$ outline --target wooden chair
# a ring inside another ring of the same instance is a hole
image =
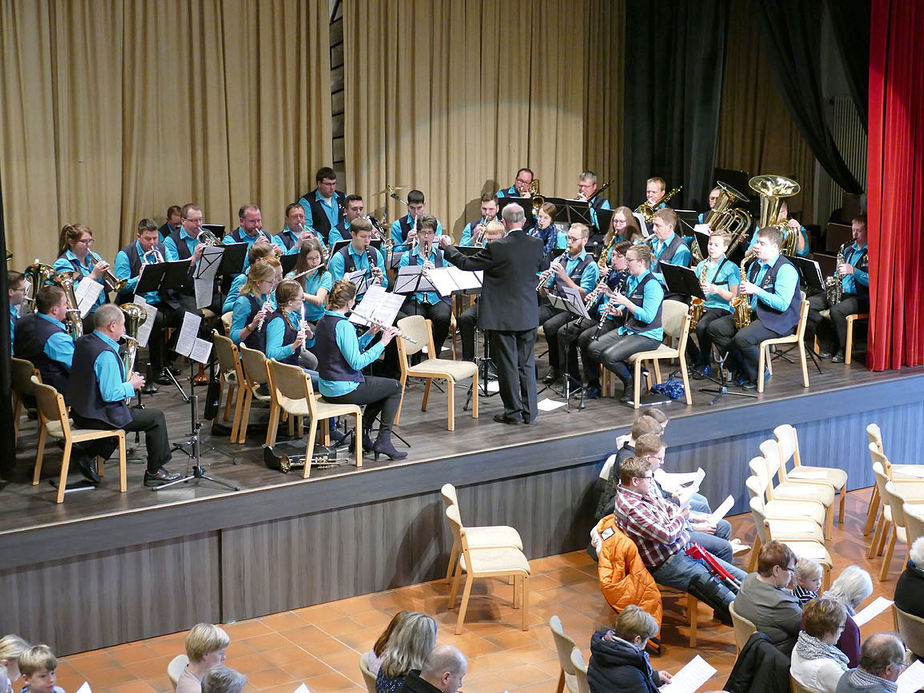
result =
[[[822,586],[824,590],[828,589],[831,583],[831,574],[833,567],[833,562],[830,554],[824,544],[817,541],[811,541],[791,539],[774,535],[768,522],[764,522],[763,526],[756,525],[757,532],[763,544],[774,539],[788,546],[798,558],[804,558],[814,561],[822,566],[823,572]]]
[[[105,430],[72,428],[63,397],[53,387],[41,383],[34,377],[33,382],[36,401],[39,414],[39,431],[33,481],[33,485],[38,485],[41,473],[46,435],[65,442],[56,501],[59,504],[63,502],[66,489],[68,471],[73,444],[93,440],[112,437],[117,438],[119,449],[120,493],[126,493],[126,457],[125,434],[123,429]]]
[[[920,503],[910,502],[903,502],[903,509],[908,545],[910,548],[918,538],[924,536],[924,506]]]
[[[221,402],[225,384],[228,388],[226,402],[223,413],[223,421],[228,421],[233,400],[234,408],[230,437],[231,443],[236,441],[241,420],[243,399],[242,394],[245,380],[238,348],[230,339],[213,330],[213,342],[219,367],[219,392],[218,401]],[[216,418],[213,422],[217,420],[218,416],[216,412]]]
[[[782,518],[774,516],[769,518],[765,513],[762,499],[758,496],[749,499],[752,518],[756,528],[766,525],[770,526],[774,537],[780,540],[785,539],[797,541],[813,541],[824,544],[825,539],[823,529],[814,519],[793,517]],[[757,532],[754,546],[751,551],[748,572],[756,570],[757,560],[761,544],[760,532]]]
[[[369,653],[368,652],[361,655],[359,664],[364,683],[366,687],[367,693],[376,693],[376,675],[371,672],[366,658]]]
[[[38,371],[30,361],[23,359],[11,357],[11,378],[13,405],[14,448],[18,440],[18,436],[23,407],[24,397],[34,397],[33,375],[41,382],[41,377]]]
[[[907,503],[924,503],[924,483],[906,482],[899,485],[888,479],[881,490],[883,501],[889,510],[892,532],[886,529],[880,538],[880,546],[877,552],[882,553],[882,546],[888,533],[889,537],[879,577],[880,581],[884,581],[887,577],[896,542],[900,542],[910,548],[910,543],[907,530],[904,508]]]
[[[549,619],[549,626],[555,643],[561,670],[556,693],[563,693],[566,686],[570,693],[578,693],[577,672],[571,657],[573,651],[577,649],[578,654],[581,658],[581,664],[583,664],[583,658],[573,639],[564,633],[560,619],[556,614]]]
[[[834,500],[835,496],[833,486],[827,483],[820,483],[795,480],[779,481],[774,487],[773,478],[779,474],[780,458],[777,443],[773,440],[767,440],[760,445],[761,457],[752,459],[750,465],[752,473],[759,477],[765,485],[768,500],[778,499],[782,500],[815,501],[822,503],[826,510],[825,537],[833,537]],[[757,460],[764,460],[761,465]]]
[[[574,647],[570,658],[576,674],[577,693],[590,693],[589,684],[587,678],[587,666],[584,662],[580,648]]]
[[[311,381],[307,372],[300,367],[269,360],[266,368],[271,388],[274,393],[274,406],[271,410],[267,441],[267,446],[273,445],[281,411],[286,411],[290,417],[310,417],[310,422],[306,450],[306,463],[304,467],[303,477],[308,479],[310,472],[310,463],[317,435],[319,421],[323,422],[325,439],[329,440],[329,432],[328,428],[330,419],[339,416],[353,416],[355,421],[354,449],[357,469],[362,466],[361,408],[355,404],[336,404],[320,401],[315,397]]]
[[[459,611],[455,633],[461,634],[465,616],[471,594],[471,588],[475,579],[493,577],[513,577],[513,608],[521,608],[522,616],[522,630],[528,630],[528,610],[529,596],[528,583],[530,572],[529,562],[523,553],[517,549],[509,547],[476,549],[469,546],[465,530],[461,523],[457,506],[450,506],[445,511],[454,533],[458,533],[462,549],[462,554],[457,565],[449,597],[449,610],[454,608],[462,573],[466,572],[466,579]]]
[[[675,598],[680,605],[688,624],[688,640],[690,649],[696,647],[698,631],[698,611],[699,601],[694,595],[663,585],[657,584],[662,596],[662,604],[665,597],[670,598]]]
[[[271,403],[272,397],[268,394],[263,394],[259,391],[264,384],[268,392],[269,385],[266,364],[266,357],[262,352],[252,349],[242,343],[237,346],[240,357],[245,384],[241,418],[239,424],[238,444],[244,444],[249,421],[251,405],[254,398],[260,401]]]
[[[523,546],[521,537],[516,529],[510,526],[467,526],[463,525],[471,548],[479,548],[511,547],[522,551]],[[458,535],[453,531],[453,541],[446,576],[447,581],[451,579],[461,550],[461,543]],[[458,501],[455,487],[449,483],[442,485],[441,492],[445,508],[454,507],[458,508]],[[461,525],[461,512],[459,509],[460,523]]]
[[[774,435],[780,455],[780,465],[779,472],[780,482],[789,480],[826,483],[831,485],[835,491],[840,493],[839,516],[839,523],[843,526],[844,522],[848,475],[846,471],[836,467],[806,466],[802,465],[796,429],[787,423],[774,428]],[[791,458],[793,462],[793,467],[791,471],[787,471],[787,463]]]
[[[845,355],[844,363],[849,366],[852,361],[853,335],[854,323],[859,320],[868,320],[870,313],[858,313],[846,315],[846,324],[847,330],[846,334]],[[830,319],[830,309],[820,310],[820,317]],[[816,334],[815,341],[815,351],[819,352],[819,344]]]
[[[687,305],[678,301],[668,300],[663,302],[662,313],[662,324],[665,339],[677,339],[677,348],[670,347],[663,343],[659,345],[657,349],[635,353],[629,358],[629,362],[634,364],[634,381],[633,404],[634,408],[638,409],[640,405],[640,383],[642,366],[644,362],[651,360],[656,382],[662,382],[660,367],[660,361],[667,359],[678,359],[684,387],[685,397],[687,405],[692,404],[685,354],[690,324]]]
[[[804,388],[809,388],[809,380],[806,355],[803,341],[809,307],[809,302],[803,299],[801,303],[799,320],[794,334],[786,336],[768,339],[760,342],[759,349],[757,387],[759,394],[764,391],[764,379],[765,368],[768,368],[772,376],[772,360],[769,356],[769,347],[788,344],[792,344],[799,354],[803,378],[803,384]]]
[[[894,603],[892,606],[895,627],[902,639],[906,648],[920,658],[924,655],[924,619],[907,612],[902,611]]]
[[[913,488],[921,486],[924,482],[920,477],[911,477],[890,479],[887,470],[889,468],[888,459],[876,449],[874,444],[870,443],[868,447],[873,462],[872,468],[875,484],[875,488],[878,499],[884,499],[884,489],[887,482],[891,481],[898,487],[903,487],[907,484]],[[877,555],[881,555],[885,544],[885,540],[891,528],[893,520],[893,509],[882,500],[882,511],[879,515],[878,519],[874,518],[874,531],[867,557],[872,558]]]
[[[800,683],[790,674],[789,678],[790,684],[790,693],[820,693],[814,689],[806,687]]]
[[[179,679],[183,671],[189,662],[188,655],[182,654],[173,658],[169,663],[167,667],[167,674],[175,691]]]
[[[408,316],[398,321],[397,326],[401,331],[417,343],[412,343],[400,337],[396,338],[401,372],[400,380],[402,388],[401,400],[394,422],[396,426],[399,422],[408,377],[424,378],[426,382],[421,409],[425,412],[433,379],[443,379],[447,381],[448,415],[448,430],[454,431],[454,387],[456,383],[469,378],[472,378],[472,418],[478,419],[478,365],[468,361],[457,361],[432,357],[436,352],[432,335],[431,322],[420,316]],[[428,358],[415,365],[410,364],[410,357],[422,351],[425,345],[428,349]]]
[[[734,629],[737,652],[741,651],[751,636],[758,631],[754,623],[743,617],[737,614],[734,608],[734,601],[728,606]]]
[[[233,311],[229,311],[221,314],[221,321],[224,327],[226,334],[230,335],[233,317]]]

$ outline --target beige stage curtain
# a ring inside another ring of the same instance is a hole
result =
[[[751,19],[750,0],[733,0],[731,13],[735,30],[729,32],[726,51],[717,159],[717,167],[747,170],[753,175],[770,173],[792,177],[800,183],[802,192],[788,201],[794,217],[805,223],[818,222],[814,218],[813,192],[814,186],[814,156],[791,117],[774,83],[769,66],[760,49],[760,35],[756,23]]]
[[[445,230],[458,237],[465,222],[477,218],[481,193],[512,185],[518,167],[529,166],[540,180],[543,194],[575,194],[578,173],[584,166],[584,117],[587,83],[584,43],[588,4],[542,0],[526,3],[507,0],[402,0],[384,3],[377,0],[348,0],[344,7],[345,130],[347,188],[365,196],[368,209],[380,214],[385,198],[372,196],[387,183],[424,190],[430,211],[442,221]],[[387,211],[390,221],[403,213],[403,207],[390,200]]]
[[[81,221],[94,230],[95,250],[111,262],[118,248],[133,237],[136,221],[145,215],[162,222],[167,205],[196,201],[202,205],[208,221],[237,226],[237,207],[252,200],[261,204],[265,230],[274,233],[283,226],[284,206],[313,185],[314,171],[331,160],[331,116],[327,0],[57,0],[7,0],[0,4],[0,160],[8,247],[17,255],[13,267],[25,266],[36,256],[48,261],[55,257],[58,230],[66,222]]]

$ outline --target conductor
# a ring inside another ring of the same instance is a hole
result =
[[[536,283],[544,254],[542,241],[524,232],[525,214],[520,206],[514,204],[504,207],[502,218],[507,232],[505,237],[489,244],[469,258],[451,245],[450,237],[443,235],[440,240],[446,259],[461,269],[468,271],[484,270],[482,297],[479,302],[479,327],[488,333],[493,357],[497,365],[500,395],[504,405],[504,413],[495,415],[495,421],[508,424],[534,423],[537,415],[537,399],[534,357],[534,347],[539,323]]]

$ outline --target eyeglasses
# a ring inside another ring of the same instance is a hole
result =
[[[82,239],[76,242],[79,244],[86,245],[92,245],[95,241],[91,238],[87,239]]]
[[[651,474],[646,474],[648,475],[638,477],[634,477],[634,478],[646,480],[650,480],[653,479],[653,475]]]
[[[655,455],[651,454],[653,455],[648,455],[647,454],[646,459],[652,460],[651,459],[655,460],[664,461],[665,457],[664,455],[658,456],[659,455]]]

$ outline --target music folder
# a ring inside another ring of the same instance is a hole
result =
[[[705,299],[705,295],[702,290],[699,280],[694,269],[662,262],[660,266],[667,286],[667,293],[671,293]]]
[[[813,290],[820,292],[825,290],[825,280],[820,265],[816,260],[795,256],[788,258],[793,262],[799,273],[801,282],[806,288],[808,294]]]
[[[182,289],[187,282],[191,262],[187,260],[176,260],[178,261],[143,264],[134,293],[143,295],[149,292]]]
[[[283,276],[285,276],[294,270],[298,259],[299,253],[293,253],[291,254],[279,256],[280,263],[282,268]]]
[[[221,260],[216,274],[227,275],[237,275],[243,272],[244,261],[248,250],[248,244],[243,243],[222,244],[223,251]]]

